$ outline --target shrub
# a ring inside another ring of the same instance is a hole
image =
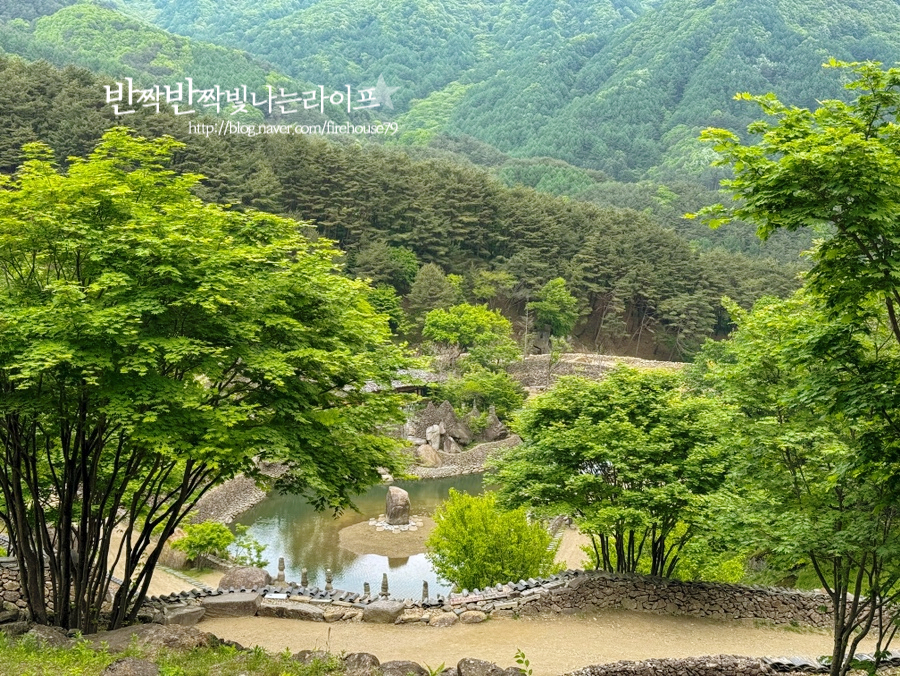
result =
[[[435,513],[436,526],[426,543],[429,558],[439,576],[453,583],[458,588],[474,589],[515,580],[548,575],[560,569],[554,562],[558,544],[540,523],[529,523],[524,508],[505,512],[498,507],[495,494],[490,493],[480,496],[471,496],[451,489],[449,498]]]
[[[173,548],[184,552],[196,563],[199,557],[209,555],[227,557],[227,549],[234,541],[234,536],[227,526],[217,522],[208,521],[197,524],[189,524],[184,527],[186,536],[171,543]]]

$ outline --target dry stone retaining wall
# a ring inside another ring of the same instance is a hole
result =
[[[151,603],[183,603],[186,598],[203,599],[216,596],[215,605],[229,604],[228,595],[252,593],[259,596],[260,604],[253,614],[316,619],[322,621],[361,620],[368,605],[376,602],[393,604],[399,623],[421,622],[434,625],[481,621],[492,615],[501,616],[578,613],[607,608],[619,608],[645,612],[725,619],[755,619],[774,623],[822,627],[831,627],[830,601],[825,594],[783,589],[708,583],[693,583],[633,575],[621,575],[598,572],[567,571],[549,578],[524,580],[486,589],[421,600],[392,600],[379,594],[362,594],[341,590],[300,587],[296,585],[268,586],[256,589],[200,590],[151,599]],[[310,613],[309,606],[317,608],[322,612]]]

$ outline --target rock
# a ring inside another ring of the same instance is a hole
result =
[[[211,619],[225,617],[240,617],[256,615],[261,601],[261,594],[252,592],[237,592],[205,597],[202,600],[202,604],[206,611],[206,618]]]
[[[520,667],[516,666],[512,666],[502,671],[503,676],[527,676],[526,671]]]
[[[101,674],[101,676],[158,676],[159,672],[158,666],[150,661],[134,658],[124,658],[116,661],[109,665]]]
[[[383,676],[428,676],[428,671],[418,664],[414,662],[406,660],[396,660],[383,663],[380,666]]]
[[[444,438],[443,447],[443,452],[449,454],[458,454],[463,452],[463,450],[453,437],[449,436]]]
[[[219,589],[260,589],[272,583],[271,577],[267,571],[261,568],[251,567],[237,567],[230,570],[222,577],[219,583]]]
[[[395,623],[403,612],[405,605],[402,601],[380,600],[369,604],[363,609],[363,621],[367,622],[391,624]]]
[[[440,676],[459,676],[458,668],[454,667],[447,667],[437,675]]]
[[[425,435],[428,445],[432,446],[432,448],[440,448],[445,429],[443,423],[439,423],[428,426],[426,430]]]
[[[432,615],[429,621],[429,626],[438,627],[448,627],[453,625],[459,620],[456,614],[452,612],[445,612],[443,613],[436,613]]]
[[[344,664],[347,676],[377,676],[380,665],[380,662],[376,656],[368,653],[352,653],[344,656]]]
[[[167,648],[171,650],[188,650],[204,647],[213,647],[219,644],[219,640],[211,634],[202,632],[195,628],[176,625],[145,624],[132,626],[85,636],[89,640],[97,646],[106,643],[111,654],[125,651],[131,646],[133,637],[139,647],[147,648],[152,652],[160,648]]]
[[[504,424],[500,421],[495,412],[495,408],[491,405],[487,418],[487,424],[485,428],[479,435],[479,441],[490,442],[506,438],[509,434],[508,430]]]
[[[342,619],[346,609],[342,607],[329,607],[324,610],[324,622],[333,622],[338,621]]]
[[[487,617],[485,612],[474,610],[470,610],[462,613],[459,617],[459,622],[466,624],[473,624],[483,622]]]
[[[44,625],[35,625],[24,635],[35,637],[39,642],[55,648],[64,647],[69,645],[73,642],[66,634],[65,630],[59,627],[52,627]]]
[[[399,618],[395,622],[398,624],[416,623],[421,621],[424,614],[423,608],[409,608],[404,610]]]
[[[263,599],[259,606],[257,614],[260,616],[309,621],[322,622],[326,620],[325,615],[325,611],[319,606],[307,603],[281,600]],[[342,611],[341,616],[343,615],[343,609],[337,609]]]
[[[408,492],[395,486],[389,486],[386,498],[386,520],[389,525],[405,525],[409,523],[410,505],[409,496]]]
[[[207,610],[201,605],[195,604],[189,605],[183,604],[181,605],[164,605],[162,615],[162,624],[167,625],[176,624],[186,626],[193,626],[202,619]]]
[[[14,610],[6,610],[0,611],[0,624],[4,624],[19,621],[20,615],[18,608]]]
[[[495,664],[487,661],[471,658],[463,658],[457,665],[459,676],[502,676],[505,672]]]
[[[8,636],[11,637],[16,637],[24,634],[28,632],[33,624],[27,621],[17,621],[0,625],[0,630]]]
[[[442,464],[442,459],[435,449],[429,444],[424,444],[419,446],[415,453],[415,457],[416,461],[420,466],[432,468],[440,467]]]
[[[331,656],[329,652],[318,650],[302,650],[293,655],[291,659],[305,665],[310,665],[317,660],[321,662],[325,662],[329,660]]]

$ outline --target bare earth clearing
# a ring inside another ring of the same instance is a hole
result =
[[[727,622],[615,610],[606,610],[584,615],[513,619],[497,618],[478,625],[461,625],[440,629],[417,624],[397,626],[356,623],[329,624],[257,617],[207,620],[200,623],[198,628],[249,647],[258,645],[272,651],[312,649],[328,649],[333,652],[370,652],[382,661],[408,659],[431,666],[454,665],[463,657],[486,659],[505,667],[514,665],[514,654],[521,647],[530,661],[535,676],[553,676],[589,665],[625,660],[728,654],[751,656],[801,656],[816,657],[830,653],[830,638],[825,632],[758,626],[751,622]],[[586,557],[579,547],[590,540],[574,529],[565,529],[556,558],[570,568],[580,568]],[[346,528],[341,534],[342,545],[357,550],[369,547],[375,534],[366,523]],[[426,528],[424,533],[376,534],[390,549],[400,546],[425,551],[419,538],[431,529]],[[159,570],[154,576],[150,593],[165,593],[183,590],[186,582]],[[213,573],[202,580],[214,586],[220,574]],[[406,541],[405,535],[415,536],[416,543]],[[872,649],[866,643],[860,649]],[[184,573],[195,577],[193,570]]]
[[[727,623],[691,618],[608,610],[585,616],[526,619],[492,619],[480,625],[458,625],[442,629],[419,625],[329,624],[259,617],[202,621],[197,628],[248,646],[258,645],[272,651],[328,648],[332,652],[367,652],[377,655],[381,661],[407,659],[435,667],[440,664],[454,665],[464,656],[492,661],[505,668],[514,665],[515,650],[521,648],[529,659],[535,676],[553,676],[589,665],[625,660],[728,654],[751,656],[777,656],[800,655],[815,657],[830,653],[830,638],[826,634],[759,627],[739,622]]]

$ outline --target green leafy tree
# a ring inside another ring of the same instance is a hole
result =
[[[511,337],[512,324],[496,310],[491,310],[485,305],[460,304],[447,309],[434,309],[426,315],[423,336],[443,346],[449,351],[451,363],[455,363],[461,353],[468,351],[471,360],[486,368],[499,369],[518,358],[518,348]]]
[[[552,390],[528,402],[513,426],[525,442],[504,455],[493,467],[503,505],[527,506],[551,515],[564,514],[574,516],[581,530],[591,536],[595,567],[618,572],[637,572],[643,555],[650,558],[649,573],[671,577],[678,563],[679,553],[694,534],[708,497],[724,479],[725,464],[715,449],[721,415],[711,399],[682,395],[678,373],[618,367],[600,382],[574,377],[559,378]]]
[[[432,398],[439,402],[445,400],[449,401],[457,411],[475,407],[484,412],[492,405],[498,417],[505,418],[514,411],[520,408],[525,398],[525,391],[521,384],[505,371],[492,371],[479,367],[469,369],[460,376],[451,376],[443,383],[433,386]]]
[[[407,305],[410,316],[421,326],[427,313],[432,310],[440,308],[446,309],[458,303],[459,297],[458,289],[450,282],[440,267],[432,263],[421,266],[418,271],[409,293],[406,297]]]
[[[0,493],[0,516],[21,570],[22,594],[35,621],[88,632],[96,629],[115,565],[122,583],[114,592],[108,623],[113,628],[135,620],[164,543],[207,489],[239,472],[255,473],[255,458],[286,463],[280,489],[306,494],[316,507],[346,508],[353,495],[380,479],[378,467],[397,467],[396,442],[382,434],[383,426],[403,419],[400,399],[388,392],[367,392],[366,382],[386,383],[405,359],[391,343],[387,322],[365,301],[367,287],[344,276],[331,243],[311,239],[297,221],[260,213],[242,213],[203,203],[191,194],[201,177],[168,169],[172,153],[183,146],[169,138],[148,141],[118,127],[108,132],[90,157],[72,159],[66,174],[55,166],[46,145],[26,145],[27,160],[14,177],[0,177]],[[113,532],[122,524],[127,532],[118,544]]]
[[[535,327],[547,329],[552,337],[563,338],[571,334],[578,318],[578,300],[567,291],[565,279],[556,278],[549,281],[540,289],[536,295],[537,300],[528,303],[529,310],[534,313]]]
[[[267,546],[260,543],[248,533],[249,527],[243,524],[235,524],[234,529],[234,540],[232,544],[233,552],[229,554],[229,558],[241,565],[262,568],[266,567],[269,562],[261,557]]]
[[[813,294],[804,293],[786,301],[762,299],[749,314],[731,304],[729,310],[739,326],[729,343],[701,352],[697,368],[708,392],[735,412],[728,432],[721,439],[730,451],[730,474],[724,492],[732,528],[738,529],[745,544],[768,553],[773,561],[803,562],[812,567],[819,582],[831,598],[834,614],[831,675],[843,676],[849,672],[858,645],[873,631],[877,637],[879,658],[899,626],[888,609],[900,599],[900,533],[896,495],[889,477],[890,461],[884,456],[868,461],[860,448],[875,430],[885,438],[881,419],[831,413],[832,403],[820,393],[820,378],[832,380],[832,396],[841,397],[845,382],[819,354],[821,341],[850,354],[890,347],[888,325],[872,326],[865,346],[838,320],[829,319]]]
[[[525,508],[505,511],[498,507],[496,495],[489,493],[479,496],[473,496],[451,489],[449,497],[437,510],[434,517],[436,526],[426,543],[428,557],[439,576],[451,582],[459,589],[480,589],[492,585],[551,574],[557,570],[554,560],[558,544],[540,523],[529,523]]]
[[[221,523],[212,521],[207,521],[196,524],[188,524],[184,526],[185,536],[173,541],[172,548],[186,553],[189,559],[194,562],[195,567],[199,568],[201,556],[214,556],[224,558],[228,557],[227,548],[235,542],[235,536],[228,527]]]

